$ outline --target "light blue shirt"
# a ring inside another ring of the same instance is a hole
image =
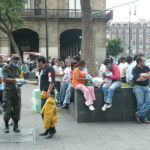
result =
[[[3,84],[4,83],[0,84],[0,90],[4,90],[4,85]],[[3,78],[2,71],[1,67],[0,70],[0,78]]]

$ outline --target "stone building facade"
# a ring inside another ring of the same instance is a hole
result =
[[[82,31],[82,25],[81,10],[77,8],[77,4],[79,5],[80,0],[47,0],[48,27],[49,56],[57,58],[60,57],[64,58],[70,55],[70,56],[74,55],[79,54],[81,49]],[[13,34],[21,52],[21,54],[26,51],[36,52],[40,52],[42,55],[46,55],[46,51],[45,20],[45,0],[26,0],[24,7],[25,9],[20,12],[21,15],[24,19],[24,26],[19,29],[14,30]],[[105,55],[106,31],[106,24],[112,17],[112,12],[105,12],[93,15],[93,34],[96,58],[99,60],[106,56]],[[0,53],[7,54],[11,55],[12,49],[7,36],[0,32]],[[91,0],[91,4],[93,12],[97,10],[102,10],[106,8],[106,0]],[[73,9],[70,7],[74,6],[69,4],[74,1],[75,5]]]
[[[129,23],[127,22],[121,22],[111,23],[107,28],[107,38],[112,39],[117,38],[121,38],[123,42],[124,50],[123,55],[129,55],[129,38],[130,40],[130,53],[133,57],[133,55],[141,53],[148,57],[150,57],[150,21],[140,21],[138,22],[134,22],[130,24],[130,29],[129,27]]]

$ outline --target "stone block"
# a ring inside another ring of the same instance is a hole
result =
[[[133,93],[133,89],[131,88],[123,88],[117,89],[113,97],[113,99],[112,108],[109,109],[105,112],[104,113],[101,109],[104,103],[103,98],[103,94],[102,89],[95,88],[95,90],[96,100],[94,104],[95,109],[96,110],[91,112],[85,104],[85,100],[81,91],[77,90],[74,90],[74,102],[70,104],[70,111],[72,115],[73,115],[77,122],[110,122],[127,121],[131,121],[135,120],[135,116],[134,115],[136,111],[136,101],[135,97]]]

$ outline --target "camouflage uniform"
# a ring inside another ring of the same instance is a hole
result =
[[[16,121],[20,120],[21,103],[21,92],[20,88],[15,85],[15,81],[14,83],[11,83],[5,82],[4,89],[3,100],[4,104],[3,102],[4,116],[4,120],[8,120],[9,121],[12,116],[13,121],[14,120],[18,120]],[[21,71],[22,70],[18,67],[13,67],[12,64],[10,64],[6,66],[3,69],[3,76],[4,80],[6,78],[13,78],[11,79],[19,78]]]

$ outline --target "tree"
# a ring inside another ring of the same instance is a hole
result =
[[[14,50],[15,53],[19,55],[20,55],[20,53],[17,45],[13,37],[13,33],[12,35],[13,30],[18,28],[23,24],[23,20],[22,19],[18,14],[19,11],[20,13],[23,6],[23,0],[0,0],[0,30],[7,35],[11,45]]]
[[[117,56],[119,54],[123,52],[124,48],[122,46],[122,40],[119,38],[111,40],[109,40],[107,42],[106,50],[107,54],[107,56],[111,55],[112,56]]]
[[[93,41],[92,23],[92,16],[91,5],[90,0],[80,0],[81,4],[82,14],[82,59],[84,59],[85,60],[87,65],[88,71],[92,76],[96,76],[98,75],[95,64],[95,53]]]

